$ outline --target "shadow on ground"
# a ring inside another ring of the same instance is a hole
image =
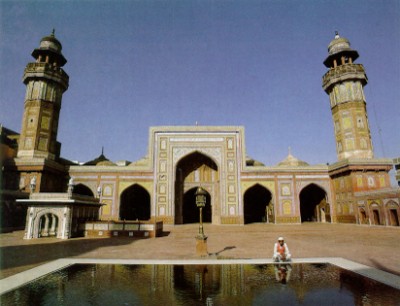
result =
[[[131,244],[140,239],[138,238],[114,237],[112,238],[95,238],[91,239],[79,238],[75,238],[68,240],[60,240],[53,238],[40,238],[43,239],[52,239],[52,242],[29,244],[14,246],[6,246],[0,247],[0,265],[1,273],[0,278],[4,278],[9,276],[8,269],[12,269],[20,267],[32,267],[54,260],[61,258],[79,256],[86,253],[92,252],[100,248],[119,247]],[[101,252],[95,256],[101,257]]]
[[[400,276],[400,274],[399,272],[394,270],[387,267],[377,260],[372,258],[369,258],[374,267],[378,269],[392,274]]]
[[[213,253],[209,253],[209,255],[212,255],[217,256],[221,254],[219,253],[221,253],[228,250],[234,249],[237,247],[235,246],[228,246],[223,249],[219,251]]]

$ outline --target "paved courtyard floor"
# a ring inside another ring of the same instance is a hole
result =
[[[305,223],[300,225],[283,225],[253,224],[242,226],[217,226],[208,224],[204,224],[204,231],[208,238],[207,242],[210,258],[227,259],[248,259],[271,258],[274,244],[278,236],[284,236],[293,258],[330,257],[340,257],[400,276],[400,227],[362,226],[358,225],[336,224]],[[195,238],[198,232],[198,225],[194,224],[172,226],[164,226],[164,233],[163,237],[145,239],[119,238],[76,238],[68,240],[62,240],[50,238],[23,240],[23,231],[0,234],[1,279],[5,278],[60,258],[138,259],[163,259],[184,260],[197,258],[195,250],[196,243]]]

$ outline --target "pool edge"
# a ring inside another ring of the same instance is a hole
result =
[[[273,264],[273,260],[268,258],[252,259],[189,259],[185,260],[141,259],[107,259],[85,258],[61,258],[25,271],[0,280],[0,295],[4,294],[26,284],[46,275],[62,269],[74,264],[134,264],[139,265],[152,264],[179,265],[183,264],[187,265],[210,264]],[[310,263],[328,263],[356,273],[374,280],[394,288],[400,291],[400,276],[399,276],[358,263],[339,257],[329,257],[325,258],[300,258],[291,260],[293,264]]]

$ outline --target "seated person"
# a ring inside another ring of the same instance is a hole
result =
[[[273,260],[276,262],[286,262],[291,261],[291,255],[289,251],[289,249],[287,245],[284,241],[283,237],[279,237],[277,243],[275,243],[274,248]]]

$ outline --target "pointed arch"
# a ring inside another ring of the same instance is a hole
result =
[[[396,226],[400,226],[400,221],[399,217],[400,213],[400,208],[398,204],[395,201],[391,200],[386,204],[387,220],[387,225]]]
[[[359,207],[359,224],[368,224],[369,222],[369,220],[367,216],[367,213],[364,207]]]
[[[207,203],[205,208],[203,210],[203,218],[204,222],[211,222],[213,213],[213,201],[218,198],[219,192],[219,177],[218,166],[212,158],[198,151],[195,151],[186,155],[179,160],[176,165],[175,174],[175,224],[189,223],[198,222],[198,210],[194,201],[194,193],[197,187],[202,186],[208,193]]]
[[[62,222],[59,221],[63,219],[63,214],[61,210],[52,208],[46,208],[38,211],[32,220],[32,238],[38,238],[42,237],[53,236],[60,237],[62,230]],[[47,218],[47,224],[45,223]]]
[[[213,158],[198,151],[194,151],[194,152],[188,154],[181,158],[178,162],[176,168],[183,170],[182,175],[185,177],[192,172],[200,167],[200,166],[205,165],[214,170],[217,171],[218,167],[216,162],[215,162]]]
[[[134,184],[122,191],[120,198],[120,203],[119,216],[120,220],[150,220],[150,211],[151,207],[150,200],[150,195],[145,188],[138,184]]]
[[[321,189],[327,196],[328,194],[328,190],[326,190],[326,186],[324,186],[317,182],[310,182],[309,184],[305,184],[300,190],[299,192],[301,193],[304,189],[309,187],[312,186],[316,186],[314,187]]]
[[[274,210],[272,202],[272,193],[265,187],[257,183],[251,187],[246,190],[243,196],[244,204],[244,223],[267,222],[274,223]]]
[[[379,204],[375,202],[373,202],[370,204],[371,222],[373,225],[380,225],[382,224],[382,220],[381,209]]]
[[[83,195],[90,196],[94,197],[94,194],[92,190],[87,186],[82,183],[78,183],[80,184],[75,185],[73,191],[76,195],[77,194]]]
[[[301,220],[303,222],[331,222],[331,215],[330,206],[327,202],[327,194],[324,188],[314,183],[310,183],[301,190],[299,195]]]

